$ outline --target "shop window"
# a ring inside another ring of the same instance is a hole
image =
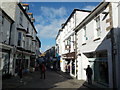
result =
[[[98,61],[100,62],[96,61],[94,64],[95,73],[94,78],[95,76],[95,81],[102,84],[107,85],[108,83],[108,63],[104,61]]]
[[[10,57],[9,59],[9,53],[5,52],[2,53],[3,66],[2,73],[3,75],[8,73],[9,72],[8,68],[9,70],[8,64],[9,66],[9,61]]]

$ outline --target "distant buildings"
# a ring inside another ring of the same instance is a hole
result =
[[[116,2],[117,3],[109,2],[101,2],[95,9],[90,12],[87,11],[83,12],[79,10],[74,10],[73,12],[59,31],[57,36],[56,39],[56,43],[57,53],[60,58],[60,65],[61,71],[65,72],[69,72],[70,75],[80,80],[86,80],[86,73],[85,69],[87,68],[87,64],[91,66],[93,70],[93,74],[92,81],[93,79],[93,84],[97,85],[101,87],[118,88],[118,90],[120,90],[120,85],[119,87],[120,79],[120,73],[119,68],[120,62],[119,57],[120,59],[120,49],[119,51],[120,45],[119,46],[120,37],[119,39],[120,33],[120,22],[119,18],[120,14],[120,4]],[[76,15],[75,11],[80,13],[78,17],[76,16],[77,19],[72,19],[72,17]],[[73,23],[77,22],[76,23],[76,24]]]
[[[4,76],[4,74],[9,74],[16,75],[19,67],[23,67],[24,68],[24,72],[29,70],[31,67],[34,68],[35,68],[35,61],[39,54],[39,48],[41,47],[41,43],[38,37],[36,36],[37,32],[33,23],[35,22],[35,20],[32,13],[28,12],[29,10],[29,6],[28,4],[24,4],[17,2],[13,2],[9,3],[7,2],[3,2],[1,8],[2,15],[0,15],[0,19],[2,19],[1,23],[3,24],[1,26],[2,28],[0,32],[1,35],[0,36],[2,41],[0,41],[0,45],[2,46],[2,56],[0,62],[1,60],[0,66]],[[11,7],[13,8],[10,8]]]

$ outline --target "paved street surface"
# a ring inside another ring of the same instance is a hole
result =
[[[28,76],[25,76],[23,80],[25,81],[22,83],[21,84],[18,80],[20,79],[13,80],[15,81],[12,82],[16,82],[12,85],[12,84],[9,80],[9,82],[4,80],[3,83],[3,88],[47,88],[51,89],[58,88],[71,88],[75,89],[82,88],[88,88],[84,86],[83,85],[84,81],[80,81],[75,79],[70,79],[54,71],[47,70],[46,75],[46,79],[40,79],[40,72],[36,71],[38,72],[35,72]],[[17,82],[19,82],[18,85],[15,86],[16,83],[17,85]]]

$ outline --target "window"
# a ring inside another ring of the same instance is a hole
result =
[[[101,33],[100,26],[100,16],[99,16],[95,19],[96,23],[96,36],[99,37]]]
[[[24,13],[20,12],[19,24],[22,25],[23,19],[23,14]]]
[[[25,49],[25,34],[23,34],[23,46]]]
[[[32,29],[32,37],[33,35],[34,29]]]
[[[20,32],[18,32],[18,46],[21,46],[21,37],[22,33]]]
[[[83,44],[86,43],[87,38],[86,33],[86,25],[83,29],[83,43],[82,41]]]
[[[27,31],[29,34],[29,21],[27,24]]]
[[[29,49],[29,39],[30,38],[26,37],[26,48]]]
[[[2,26],[4,23],[4,17],[2,15]]]
[[[2,24],[2,16],[0,11],[0,24]]]

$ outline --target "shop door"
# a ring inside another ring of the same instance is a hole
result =
[[[94,64],[94,80],[99,83],[101,84],[108,85],[108,62],[106,61],[95,61]]]

